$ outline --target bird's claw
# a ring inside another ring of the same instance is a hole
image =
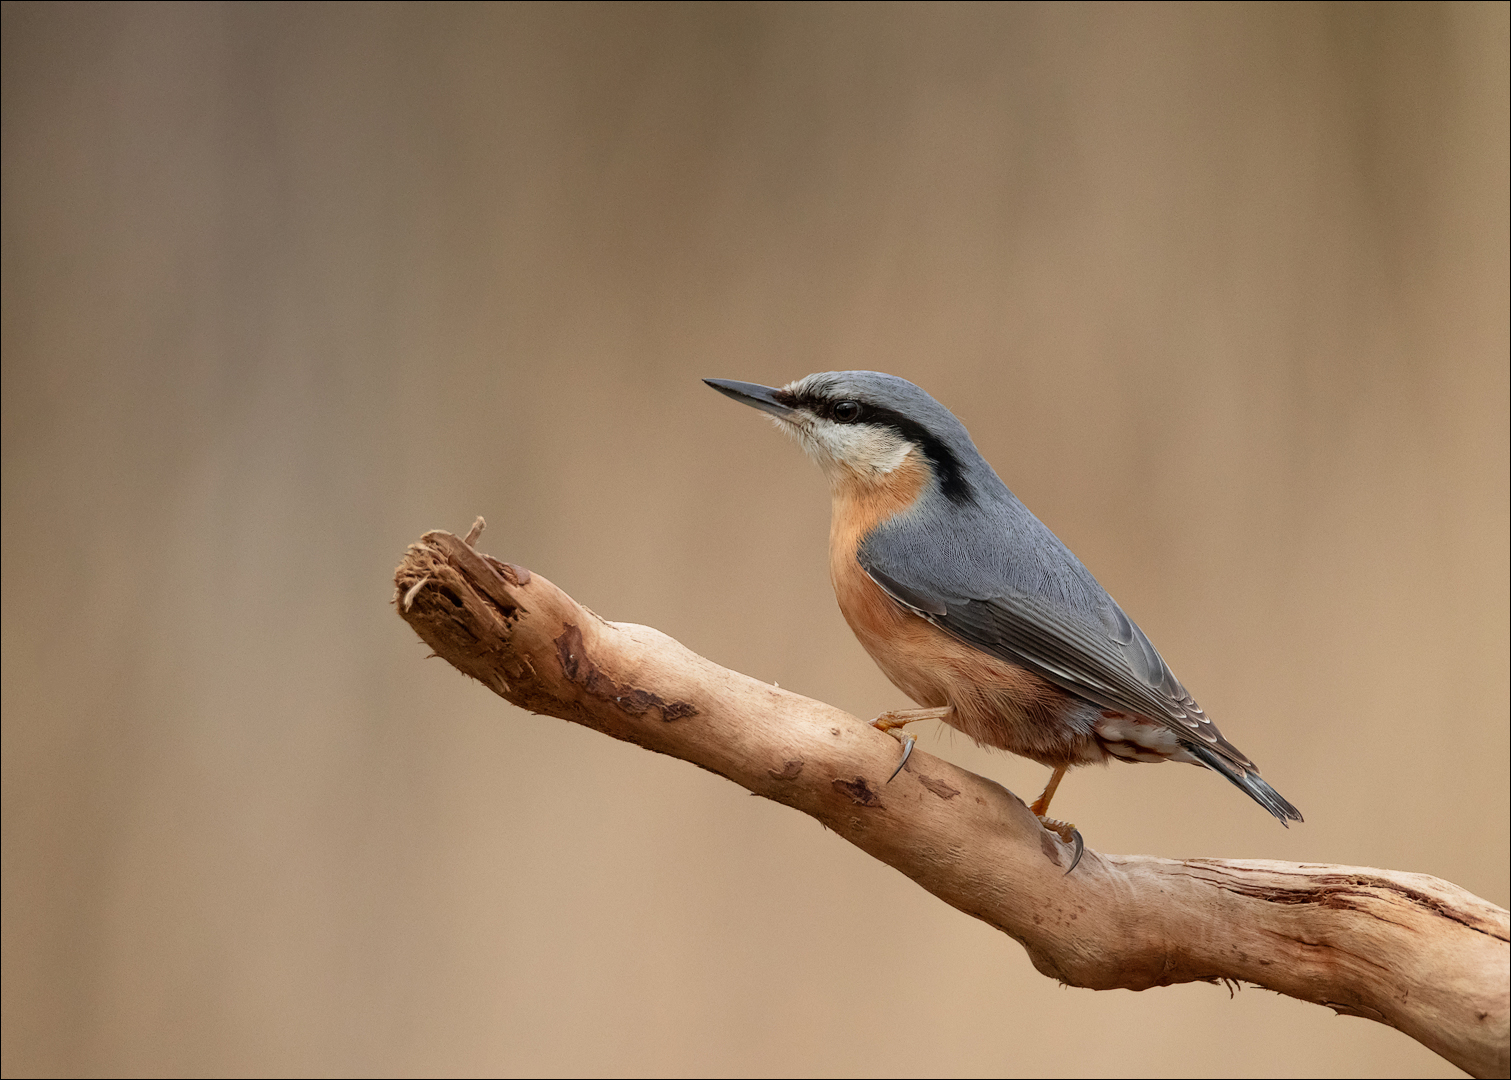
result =
[[[900,736],[903,746],[902,758],[886,782],[890,783],[903,769],[907,763],[913,750],[916,740],[915,736],[905,733]]]
[[[924,708],[916,710],[892,711],[883,714],[870,721],[870,725],[881,731],[891,734],[903,744],[903,753],[900,762],[888,778],[887,783],[896,777],[907,764],[916,742],[916,738],[902,730],[907,724],[926,719],[944,719],[953,711],[950,706]]]
[[[1065,875],[1066,877],[1074,870],[1081,859],[1084,852],[1084,841],[1078,829],[1071,828],[1074,851],[1072,862]]]
[[[1071,845],[1073,849],[1073,857],[1070,867],[1064,872],[1067,876],[1076,868],[1084,853],[1084,841],[1079,831],[1073,824],[1037,814],[1043,827],[1059,836],[1063,842]]]

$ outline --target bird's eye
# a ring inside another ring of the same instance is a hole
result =
[[[855,421],[860,417],[862,409],[859,403],[849,400],[837,402],[833,407],[833,415],[836,421],[847,424]]]

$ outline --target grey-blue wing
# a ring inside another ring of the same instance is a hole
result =
[[[1066,690],[1103,708],[1140,716],[1168,725],[1182,736],[1217,746],[1220,736],[1141,631],[1110,601],[1115,633],[1084,618],[1067,617],[1062,605],[1003,588],[999,596],[976,598],[943,595],[903,569],[887,566],[863,548],[859,558],[863,569],[894,599],[968,644],[1032,670]],[[1249,764],[1239,754],[1235,763]]]
[[[916,557],[916,544],[901,548],[879,529],[862,544],[858,556],[861,566],[894,600],[966,643],[1028,669],[1073,694],[1102,708],[1130,714],[1168,726],[1197,759],[1229,779],[1281,820],[1301,820],[1296,809],[1258,777],[1254,764],[1222,736],[1137,626],[1058,542],[1054,544],[1074,566],[1080,587],[1074,600],[1047,590],[1039,596],[1001,578],[982,582],[973,597],[958,583],[947,584],[930,572],[928,560]]]

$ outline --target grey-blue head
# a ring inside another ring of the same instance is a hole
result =
[[[898,377],[874,371],[817,372],[778,388],[727,380],[705,379],[708,385],[732,398],[771,414],[782,429],[795,437],[833,483],[856,480],[882,482],[915,452],[927,463],[940,493],[956,504],[970,503],[1002,486],[1000,480],[979,453],[962,423],[945,407],[913,383]]]

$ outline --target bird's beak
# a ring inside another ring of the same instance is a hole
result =
[[[783,419],[790,418],[795,410],[777,398],[780,390],[758,384],[720,379],[704,379],[706,384],[723,394],[735,400]]]

